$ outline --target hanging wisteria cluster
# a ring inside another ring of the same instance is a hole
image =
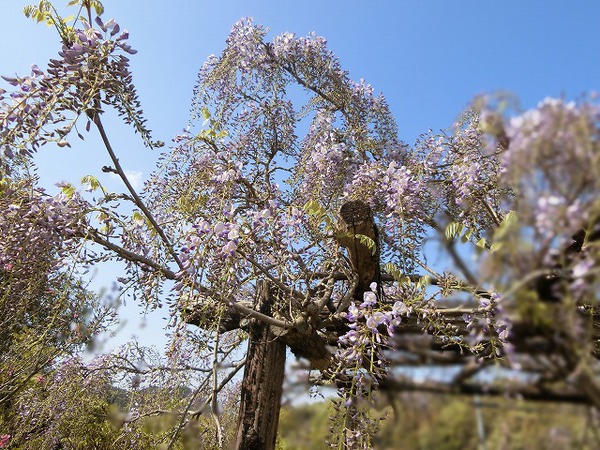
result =
[[[125,55],[137,53],[126,43],[130,33],[123,29],[112,19],[105,23],[98,17],[95,26],[80,17],[82,29],[65,27],[61,36],[63,46],[56,59],[51,59],[46,70],[42,70],[37,65],[33,65],[29,76],[2,76],[14,89],[10,92],[0,88],[0,146],[4,158],[11,158],[15,155],[29,156],[41,146],[53,142],[62,147],[70,145],[66,136],[74,129],[79,137],[84,138],[76,126],[78,119],[82,116],[87,119],[86,130],[90,130],[90,122],[96,114],[101,114],[103,105],[113,106],[127,123],[131,124],[148,145],[157,145],[151,141],[129,68],[129,58]]]

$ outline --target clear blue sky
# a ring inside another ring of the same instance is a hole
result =
[[[230,28],[241,17],[249,16],[271,29],[272,36],[288,30],[302,36],[312,31],[327,38],[330,46],[354,79],[363,78],[386,96],[398,122],[401,138],[411,144],[420,132],[447,127],[476,94],[502,90],[516,94],[524,107],[531,107],[546,96],[578,97],[585,92],[600,91],[600,2],[596,0],[577,1],[539,0],[505,0],[501,2],[474,0],[373,0],[369,2],[348,0],[227,0],[215,1],[193,0],[148,1],[132,0],[105,0],[105,18],[113,17],[130,32],[130,44],[140,52],[131,58],[134,77],[150,127],[157,138],[167,142],[187,123],[191,94],[198,69],[207,56],[221,51]],[[58,51],[58,40],[53,30],[25,18],[21,12],[23,6],[34,1],[0,0],[0,74],[27,73],[32,63],[42,66]],[[67,180],[75,183],[85,174],[98,173],[101,166],[108,163],[96,138],[70,149],[46,148],[38,157],[43,184],[51,186],[54,181]],[[140,173],[143,179],[152,169],[158,153],[144,148],[127,128],[113,125],[112,139],[126,168]],[[55,0],[58,6],[66,5],[67,0]]]

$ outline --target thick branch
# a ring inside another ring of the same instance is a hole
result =
[[[102,123],[100,117],[97,113],[92,113],[91,118],[99,131],[102,140],[106,148],[118,174],[126,186],[136,205],[144,214],[167,247],[168,251],[180,269],[184,271],[184,266],[175,251],[173,246],[161,227],[156,221],[139,196],[131,184],[122,167],[111,145]]]
[[[82,237],[89,238],[107,249],[112,251],[124,259],[136,263],[143,264],[154,269],[164,275],[167,279],[174,280],[176,279],[176,275],[174,272],[150,259],[137,254],[126,249],[109,241],[98,234],[97,230],[93,229],[89,229],[86,235],[82,235]]]
[[[462,395],[504,396],[512,394],[527,400],[550,402],[561,402],[581,404],[590,404],[589,398],[581,393],[565,388],[546,389],[535,385],[506,387],[500,386],[493,386],[486,384],[464,383],[456,385],[429,380],[424,382],[415,382],[414,380],[406,378],[395,378],[389,377],[380,382],[379,389],[383,391],[394,392],[402,392],[415,391],[447,394]]]

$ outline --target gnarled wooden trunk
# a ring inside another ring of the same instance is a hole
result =
[[[252,319],[249,329],[249,338],[245,369],[242,383],[241,402],[239,411],[236,444],[236,450],[270,450],[275,448],[282,394],[286,354],[286,345],[278,339],[271,330],[269,325]],[[266,280],[258,285],[258,307],[261,313],[271,315],[271,306],[274,302],[274,291]]]

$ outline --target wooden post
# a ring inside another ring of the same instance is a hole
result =
[[[236,450],[273,450],[275,446],[282,395],[286,353],[286,345],[276,338],[269,325],[253,319],[249,327],[248,349],[241,391],[241,400],[237,426]],[[264,314],[270,315],[275,298],[274,290],[266,280],[258,284],[257,291],[258,309]]]
[[[358,275],[358,284],[354,295],[356,300],[362,300],[363,294],[370,289],[369,287],[372,282],[376,282],[380,285],[379,250],[379,240],[378,231],[374,221],[372,212],[370,206],[366,203],[359,200],[346,202],[342,205],[339,212],[340,218],[340,230],[342,233],[338,238],[338,242],[348,250],[350,262],[353,269]],[[361,242],[360,236],[370,238],[375,243],[375,248],[369,248],[365,243]]]

